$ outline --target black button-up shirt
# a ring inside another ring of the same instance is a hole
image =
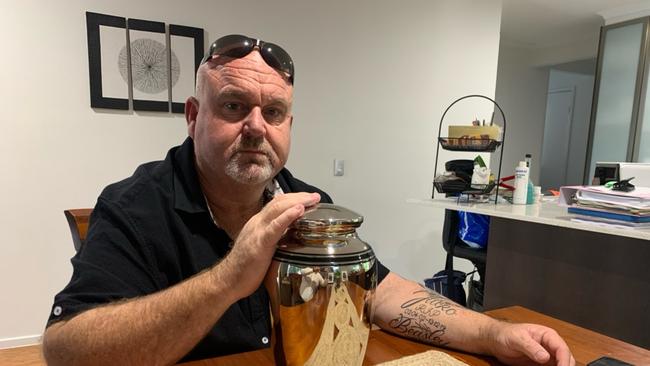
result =
[[[232,239],[213,223],[202,192],[195,167],[193,142],[189,137],[182,145],[171,149],[164,160],[141,165],[131,177],[107,187],[102,192],[92,213],[86,243],[72,259],[73,273],[70,283],[56,296],[48,324],[70,317],[83,311],[112,301],[146,295],[168,288],[210,267],[227,254]],[[229,307],[213,328],[182,361],[248,351],[269,346],[270,332],[269,298],[262,285],[257,291]],[[326,193],[293,177],[288,170],[283,169],[275,178],[284,192],[319,192],[322,202],[333,202]],[[380,264],[380,281],[389,272]]]

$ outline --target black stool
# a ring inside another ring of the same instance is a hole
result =
[[[442,237],[443,247],[447,253],[445,269],[448,279],[453,278],[453,258],[456,257],[466,259],[472,262],[477,269],[479,276],[479,281],[471,281],[469,288],[468,295],[467,307],[476,310],[482,311],[482,297],[485,281],[485,272],[487,252],[487,248],[473,248],[462,241],[458,235],[458,227],[460,222],[457,211],[446,209],[445,214]],[[449,298],[455,298],[455,290],[454,286],[449,286]]]

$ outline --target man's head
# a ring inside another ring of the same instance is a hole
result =
[[[293,65],[288,55],[277,46],[238,36],[226,36],[214,43],[198,70],[196,96],[188,98],[185,108],[189,135],[194,141],[199,174],[210,181],[232,181],[245,184],[259,184],[268,182],[286,163],[290,146]]]

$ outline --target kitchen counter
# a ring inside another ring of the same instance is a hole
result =
[[[527,205],[515,205],[508,203],[504,203],[494,204],[494,202],[486,203],[477,203],[459,202],[455,199],[408,199],[407,203],[436,207],[434,208],[448,209],[456,211],[463,211],[516,220],[581,230],[646,240],[650,240],[650,227],[642,228],[620,228],[612,226],[607,226],[589,223],[578,222],[570,220],[576,215],[569,214],[566,207],[559,206],[556,201],[548,201],[537,204]]]
[[[650,229],[629,229],[571,221],[573,216],[555,202],[545,202],[533,205],[521,205],[485,203],[459,203],[454,199],[409,199],[410,204],[428,206],[435,210],[448,210],[472,212],[491,216],[488,240],[484,298],[484,308],[488,310],[515,305],[520,305],[646,348],[650,348],[650,272],[647,267],[650,262]]]

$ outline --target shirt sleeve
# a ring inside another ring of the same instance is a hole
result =
[[[159,283],[152,268],[151,252],[125,213],[116,206],[100,199],[92,213],[86,242],[71,260],[73,268],[72,278],[66,287],[55,297],[48,321],[48,326],[57,321],[67,319],[85,310],[113,301],[141,296],[160,290]]]
[[[390,270],[386,267],[379,261],[378,262],[378,284],[382,282],[386,276],[390,273]]]

